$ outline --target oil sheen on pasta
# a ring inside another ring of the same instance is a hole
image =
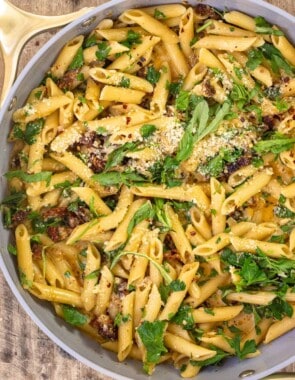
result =
[[[157,364],[163,362],[173,363],[183,377],[194,377],[203,367],[216,364],[230,356],[246,359],[260,354],[259,343],[266,344],[295,327],[295,260],[295,116],[295,50],[279,26],[271,24],[261,16],[254,18],[233,10],[217,10],[201,3],[191,8],[180,4],[126,10],[118,19],[103,19],[88,36],[78,36],[66,44],[38,87],[32,90],[24,106],[15,112],[9,141],[13,143],[10,170],[6,175],[9,191],[2,203],[5,226],[14,230],[15,241],[9,245],[8,252],[16,254],[22,286],[38,298],[51,301],[56,313],[67,322],[86,332],[104,347],[116,353],[119,361],[131,358],[142,361],[144,371],[151,375]]]

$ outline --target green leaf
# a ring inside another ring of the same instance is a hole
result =
[[[181,326],[186,330],[193,330],[195,326],[195,323],[192,312],[192,307],[186,304],[182,304],[179,308],[175,315],[170,319],[170,322],[174,323]]]
[[[154,18],[159,19],[157,20],[162,20],[167,18],[165,14],[159,10],[160,9],[155,8],[154,13]]]
[[[281,53],[276,47],[269,43],[266,43],[259,48],[259,49],[263,54],[266,59],[270,61],[271,67],[274,73],[279,73],[280,69],[284,70],[286,74],[291,75],[293,75],[294,71],[294,66],[290,65],[285,59],[282,55]]]
[[[208,20],[210,21],[205,22],[203,25],[196,29],[196,33],[199,33],[207,28],[213,23],[212,20]]]
[[[295,142],[295,138],[291,138],[279,133],[273,133],[268,140],[262,140],[257,143],[254,147],[254,150],[258,153],[263,154],[270,153],[278,154],[284,151],[289,150],[293,148]]]
[[[176,178],[175,171],[179,166],[179,163],[175,157],[166,156],[164,160],[162,161],[157,161],[153,166],[149,168],[149,170],[152,176],[152,182],[154,182],[167,185],[167,187],[172,187],[181,185],[182,181],[178,178]]]
[[[256,49],[253,49],[248,52],[248,59],[246,63],[246,67],[250,69],[249,70],[253,71],[254,70],[261,64],[264,58],[262,53],[260,50]]]
[[[155,125],[149,124],[144,124],[140,129],[141,136],[144,138],[150,137],[150,136],[154,134],[154,133],[157,129]]]
[[[137,142],[128,142],[111,152],[108,156],[108,158],[105,166],[105,170],[111,169],[110,168],[118,165],[121,164],[121,163],[125,156],[128,152],[133,152],[137,150],[139,143]]]
[[[26,124],[24,131],[20,128],[18,123],[14,125],[13,133],[14,137],[22,140],[29,145],[31,145],[36,142],[36,137],[41,131],[44,125],[45,121],[43,118],[41,118],[30,122]]]
[[[238,359],[244,359],[248,354],[256,352],[256,345],[255,340],[247,340],[244,344],[242,348],[241,345],[241,337],[240,335],[236,335],[235,337],[231,339],[227,339],[231,347],[235,350],[235,354],[240,358]]]
[[[140,44],[142,42],[140,34],[136,32],[131,29],[132,30],[128,30],[127,35],[127,36],[126,40],[122,41],[121,44],[129,48],[131,48],[133,44]]]
[[[109,172],[96,174],[91,177],[93,180],[99,182],[101,185],[106,186],[116,186],[120,185],[125,184],[128,186],[135,185],[139,185],[144,182],[147,182],[147,179],[141,175],[135,172],[123,172],[111,171]]]
[[[100,271],[100,269],[96,269],[98,270],[95,270],[90,273],[84,277],[84,279],[89,280],[93,279],[97,279],[99,275]]]
[[[46,185],[48,186],[50,182],[52,174],[52,172],[46,171],[45,171],[38,173],[32,174],[28,174],[21,170],[16,170],[14,171],[10,171],[4,174],[5,177],[9,180],[13,178],[18,178],[25,182],[30,183],[32,183],[42,181],[46,181]]]
[[[147,74],[146,78],[151,84],[155,85],[159,80],[161,75],[159,71],[156,70],[153,66],[149,66],[147,69]]]
[[[150,201],[148,201],[142,205],[135,213],[130,221],[128,226],[127,228],[127,232],[128,236],[130,236],[135,226],[144,220],[151,219],[154,217],[154,210]]]
[[[177,95],[180,91],[183,83],[182,80],[180,80],[176,82],[170,82],[172,83],[167,82],[166,84],[166,88],[172,96],[177,96]]]
[[[278,320],[281,320],[286,316],[290,318],[293,316],[293,309],[291,305],[280,297],[276,297],[267,307],[268,310],[271,311],[273,317]]]
[[[114,321],[114,326],[118,326],[117,327],[124,323],[125,323],[131,319],[131,315],[130,314],[124,315],[120,312],[116,314]]]
[[[138,256],[139,257],[143,257],[150,261],[158,270],[162,276],[166,284],[170,284],[173,280],[172,279],[165,269],[163,265],[159,264],[158,262],[154,260],[150,257],[144,254],[128,251],[125,251],[121,252],[115,256],[111,264],[110,269],[113,269],[123,256],[130,255]]]
[[[268,34],[278,36],[284,36],[284,34],[282,31],[275,29],[273,29],[271,25],[261,16],[259,16],[254,18],[255,24],[256,25],[255,32],[259,34]]]
[[[162,355],[168,352],[168,351],[164,345],[164,334],[166,326],[166,321],[159,321],[151,322],[145,321],[138,327],[137,332],[146,350],[146,363],[158,363]]]
[[[119,84],[120,87],[129,88],[130,86],[130,79],[126,77],[123,76]]]
[[[176,156],[176,160],[180,162],[187,160],[191,156],[193,149],[195,140],[198,139],[201,133],[204,133],[209,116],[209,108],[208,104],[205,100],[201,100],[196,106],[193,112],[192,117],[189,122],[186,128],[181,140],[179,144],[178,151]],[[195,134],[198,137],[194,138]]]
[[[8,252],[13,255],[16,256],[17,256],[17,250],[15,246],[13,246],[10,242],[7,247]]]
[[[111,48],[106,41],[102,41],[97,44],[98,46],[98,50],[96,52],[96,56],[99,61],[104,61],[108,56],[111,50]]]
[[[26,199],[26,195],[24,192],[20,191],[21,192],[16,192],[8,195],[2,200],[1,205],[5,205],[11,207],[18,207],[21,202],[25,199]]]
[[[193,360],[190,361],[190,363],[194,366],[203,367],[211,365],[215,365],[221,362],[222,360],[230,355],[229,353],[224,351],[219,348],[212,345],[211,344],[208,348],[212,350],[216,351],[216,355],[211,358],[204,360],[199,361]]]
[[[97,42],[98,42],[96,37],[93,33],[91,36],[87,37],[85,41],[84,42],[83,46],[84,48],[88,48],[97,44]]]
[[[180,90],[179,94],[177,95],[175,105],[177,110],[182,111],[183,111],[187,110],[189,106],[190,96],[189,92],[184,90]]]
[[[68,70],[72,70],[77,69],[82,67],[84,63],[83,52],[83,50],[82,45],[78,50],[71,63],[68,68]]]
[[[287,208],[288,207],[281,205],[279,205],[274,208],[274,214],[280,218],[293,218],[295,217],[295,213],[291,210]]]
[[[66,322],[75,326],[81,326],[86,324],[87,322],[88,324],[88,317],[80,312],[75,308],[71,306],[67,305],[62,305],[63,317]]]
[[[160,198],[154,198],[154,208],[155,216],[157,220],[161,225],[161,232],[167,232],[171,230],[172,228],[172,224],[170,219],[166,213],[164,209],[164,200]]]
[[[197,137],[196,141],[198,142],[199,141],[209,134],[213,133],[214,132],[218,129],[219,125],[226,115],[230,109],[230,104],[229,102],[225,102],[219,110],[216,115],[213,119],[209,124],[209,125],[204,128],[199,128],[204,126],[204,120],[206,120],[206,115],[207,111],[204,111],[201,118],[199,123],[199,127],[197,133]]]

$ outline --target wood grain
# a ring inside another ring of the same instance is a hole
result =
[[[31,380],[47,379],[52,380],[58,380],[62,379],[67,380],[106,380],[110,378],[99,373],[87,367],[71,357],[46,337],[24,312],[17,302],[5,281],[2,274],[0,272],[0,379]],[[83,7],[95,6],[107,2],[102,0],[65,0],[61,1],[43,0],[34,1],[28,0],[12,0],[11,2],[22,9],[39,14],[50,15],[54,15],[63,14],[77,10]],[[51,31],[39,35],[31,40],[26,46],[21,56],[19,70],[19,72],[35,53],[56,31]],[[295,15],[295,0],[269,0],[268,2],[281,8]],[[295,372],[295,363],[284,369],[286,371]],[[3,64],[1,61],[0,66],[0,83],[2,82]]]

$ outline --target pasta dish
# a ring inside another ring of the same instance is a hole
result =
[[[14,231],[15,241],[8,246],[9,253],[15,255],[22,287],[39,299],[50,301],[57,315],[91,336],[106,349],[116,353],[119,361],[131,358],[142,361],[144,371],[150,376],[158,363],[171,362],[183,377],[193,377],[204,367],[216,364],[231,356],[236,356],[241,360],[259,355],[260,344],[267,344],[295,327],[295,49],[283,31],[260,16],[252,17],[234,10],[218,10],[202,3],[192,7],[179,4],[168,4],[151,7],[125,10],[117,19],[103,19],[88,36],[80,35],[69,41],[58,54],[39,86],[31,91],[23,107],[15,110],[9,140],[13,145],[9,170],[5,175],[10,193],[2,200],[4,226]]]

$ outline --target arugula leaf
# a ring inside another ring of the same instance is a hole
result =
[[[193,112],[192,118],[190,120],[186,128],[181,140],[179,144],[178,151],[176,157],[176,161],[181,162],[187,160],[191,155],[194,147],[194,143],[205,129],[209,116],[209,108],[208,104],[205,100],[201,100],[196,106]],[[196,130],[196,125],[198,122],[198,133]],[[197,138],[195,137],[197,134]]]
[[[95,270],[90,273],[84,277],[84,279],[89,280],[93,279],[97,279],[100,272],[100,269],[96,269],[98,270]]]
[[[175,105],[176,105],[176,109],[180,111],[184,111],[188,109],[189,106],[190,96],[189,92],[184,90],[180,90],[179,94],[177,95]]]
[[[143,183],[141,182],[147,182],[147,179],[141,175],[135,172],[125,172],[111,171],[109,172],[96,174],[91,177],[93,180],[99,182],[101,185],[106,186],[118,186],[124,184],[128,186],[135,185],[139,185]]]
[[[83,50],[82,45],[78,50],[72,61],[67,70],[71,70],[78,69],[82,67],[84,63],[83,52]]]
[[[179,308],[175,315],[170,319],[170,322],[180,325],[186,330],[193,330],[195,326],[195,323],[192,312],[192,307],[186,304],[182,304]]]
[[[179,167],[179,163],[175,157],[172,157],[168,156],[162,161],[157,161],[153,166],[149,168],[149,170],[152,176],[152,182],[155,182],[161,184],[166,184],[168,188],[169,187],[179,186],[182,182],[180,179],[176,178],[175,174],[175,170]]]
[[[204,174],[209,175],[212,177],[219,177],[223,172],[227,164],[235,162],[238,158],[242,156],[243,152],[241,149],[232,149],[221,148],[219,154],[214,157],[211,159],[209,159],[206,163],[199,166],[199,170],[204,173]]]
[[[159,70],[158,72],[153,66],[149,66],[147,69],[147,73],[146,78],[150,83],[154,85],[155,84],[159,81],[161,75]]]
[[[164,200],[159,198],[154,198],[154,210],[156,219],[161,223],[161,231],[163,232],[167,232],[171,230],[172,226],[171,220],[169,218],[164,209]]]
[[[155,125],[149,124],[144,124],[140,129],[141,136],[144,138],[151,137],[149,136],[153,135],[156,130],[157,129]]]
[[[26,195],[25,192],[19,191],[20,192],[15,192],[6,196],[6,197],[2,200],[1,205],[5,205],[11,207],[19,207],[20,203],[25,199],[26,199]]]
[[[203,24],[203,25],[196,29],[196,32],[197,34],[204,30],[212,24],[214,22],[211,20],[208,21]]]
[[[146,350],[146,363],[158,363],[162,355],[168,352],[167,348],[164,345],[164,334],[166,327],[166,321],[159,321],[151,322],[145,321],[138,327],[137,332]]]
[[[52,174],[52,172],[46,171],[41,172],[33,174],[28,174],[21,170],[16,170],[14,171],[10,171],[4,174],[5,177],[9,180],[13,178],[18,178],[25,182],[30,183],[42,181],[46,181],[46,185],[48,186],[50,182]]]
[[[142,205],[135,213],[129,223],[127,229],[127,233],[130,238],[130,236],[135,226],[144,220],[148,219],[152,219],[154,216],[154,210],[150,201],[148,201]]]
[[[275,29],[266,21],[264,17],[260,16],[254,18],[255,24],[256,25],[255,32],[259,34],[268,34],[278,36],[284,36],[284,33],[280,30]]]
[[[291,75],[293,75],[294,71],[294,66],[290,65],[285,59],[280,52],[276,47],[269,43],[263,43],[265,44],[258,48],[263,54],[266,59],[270,61],[271,67],[274,73],[278,74],[281,68],[282,69],[284,70],[286,74]]]
[[[100,61],[104,61],[108,56],[111,50],[111,48],[106,41],[102,41],[97,44],[98,45],[98,49],[95,54],[96,54],[97,59]]]
[[[110,269],[113,269],[114,267],[119,261],[122,257],[128,255],[132,255],[140,257],[143,257],[150,261],[158,270],[162,276],[166,284],[170,284],[173,281],[171,277],[165,269],[163,265],[159,264],[158,262],[154,260],[150,257],[144,254],[139,253],[135,252],[128,251],[125,251],[121,252],[115,256],[111,264]]]
[[[224,102],[222,106],[217,113],[213,119],[209,124],[209,125],[204,128],[203,127],[204,123],[205,125],[204,119],[207,122],[206,114],[208,112],[206,111],[205,110],[200,119],[197,134],[197,142],[199,141],[209,134],[210,134],[216,131],[219,126],[220,123],[224,118],[228,112],[230,108],[230,103],[228,102]]]
[[[248,354],[256,352],[256,344],[254,339],[250,340],[247,340],[244,344],[242,348],[241,345],[241,337],[240,335],[236,335],[235,337],[231,339],[227,338],[228,342],[233,349],[235,350],[235,354],[240,358],[238,359],[244,359]]]
[[[67,305],[62,305],[62,310],[64,319],[66,322],[75,326],[80,326],[85,325],[88,321],[88,317],[80,312],[75,308],[71,306]]]
[[[257,143],[254,147],[254,149],[257,153],[264,154],[271,152],[271,153],[278,154],[284,151],[292,149],[295,142],[295,138],[291,138],[277,132],[270,136],[270,139],[266,140],[262,140]]]
[[[222,360],[230,355],[229,353],[224,351],[217,347],[212,345],[211,344],[208,348],[212,350],[216,351],[216,355],[211,358],[204,360],[197,361],[195,360],[190,360],[190,363],[194,366],[203,367],[211,365],[215,365],[221,362]]]
[[[108,156],[108,158],[105,166],[105,170],[107,170],[111,168],[112,167],[119,165],[122,161],[127,153],[136,151],[139,144],[138,142],[128,142],[111,152]]]

